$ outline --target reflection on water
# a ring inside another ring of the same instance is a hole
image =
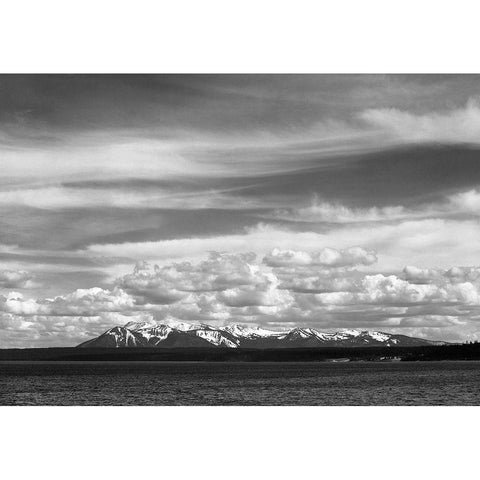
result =
[[[0,362],[0,405],[480,405],[480,362],[325,363],[230,363],[104,362],[20,362],[16,363]]]

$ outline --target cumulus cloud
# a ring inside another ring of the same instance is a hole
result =
[[[471,282],[436,284],[429,283],[415,284],[394,275],[386,276],[382,274],[367,275],[362,279],[357,292],[337,292],[318,294],[317,297],[321,303],[330,305],[359,304],[398,304],[403,305],[429,303],[464,303],[476,305],[480,305],[480,285]]]
[[[143,313],[134,314],[106,313],[99,312],[94,316],[55,316],[41,315],[25,316],[8,313],[0,312],[0,328],[2,332],[0,339],[0,348],[26,348],[58,346],[73,346],[99,335],[114,325],[123,325],[130,321],[140,322],[145,321],[151,321],[151,315]]]
[[[327,247],[320,250],[319,252],[309,253],[303,251],[283,250],[276,248],[264,257],[264,262],[271,267],[306,266],[351,267],[361,265],[371,265],[377,261],[376,253],[373,251],[368,251],[360,247],[352,247],[342,250]]]
[[[26,271],[22,270],[0,270],[0,288],[30,288],[33,284],[33,275]]]
[[[197,263],[187,262],[172,263],[161,267],[156,265],[152,268],[147,262],[138,263],[132,274],[125,275],[117,280],[117,284],[128,292],[143,297],[144,302],[163,304],[173,303],[195,292],[222,291],[230,288],[250,286],[256,287],[266,283],[271,283],[272,279],[255,264],[256,255],[252,253],[238,254],[226,254],[211,252],[206,260]]]
[[[337,249],[329,247],[310,252],[275,248],[263,258],[253,253],[239,254],[212,252],[203,260],[196,262],[175,262],[160,266],[139,262],[130,274],[119,277],[110,289],[94,288],[77,290],[57,297],[34,299],[15,292],[0,296],[0,325],[13,341],[23,331],[28,331],[31,337],[47,342],[47,334],[68,340],[69,344],[83,340],[85,331],[94,337],[113,324],[126,323],[129,319],[142,317],[154,322],[203,322],[215,324],[246,322],[267,326],[291,326],[299,323],[326,330],[357,327],[391,331],[395,329],[407,334],[439,328],[460,328],[471,336],[475,334],[473,325],[480,320],[480,267],[424,268],[409,266],[395,274],[373,273],[364,268],[373,266],[377,259],[376,252],[360,247]]]
[[[407,281],[413,284],[424,284],[431,283],[439,279],[441,275],[439,271],[435,269],[425,269],[419,268],[415,266],[406,266],[403,270],[404,276]]]
[[[403,271],[405,279],[413,283],[423,284],[430,283],[444,284],[449,282],[455,284],[460,283],[471,282],[475,283],[480,281],[480,267],[461,267],[457,266],[449,269],[423,269],[412,266],[406,266]]]
[[[227,306],[234,307],[249,307],[253,306],[264,307],[277,307],[282,305],[287,306],[293,302],[293,298],[287,291],[278,289],[277,287],[279,282],[273,276],[271,283],[264,284],[259,287],[248,287],[228,289],[222,292],[219,297]]]
[[[119,312],[131,310],[135,307],[135,299],[119,288],[108,290],[95,287],[88,289],[78,289],[73,292],[63,296],[58,296],[54,298],[34,299],[25,299],[21,293],[15,292],[0,296],[0,311],[17,315],[30,316],[35,315],[58,316],[96,316],[100,312]]]
[[[370,126],[384,131],[401,140],[412,142],[470,142],[478,144],[480,140],[480,100],[476,98],[470,98],[465,106],[442,112],[433,112],[425,114],[417,114],[393,108],[379,108],[363,110],[358,117]]]

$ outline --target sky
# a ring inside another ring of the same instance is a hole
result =
[[[480,340],[480,75],[0,75],[0,348],[17,347],[73,346],[129,321],[256,325],[277,330],[302,326],[330,332],[348,328],[375,330],[453,342]]]

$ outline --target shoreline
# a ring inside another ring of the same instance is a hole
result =
[[[198,362],[231,363],[236,362],[247,363],[254,362],[295,363],[302,362],[347,363],[359,362],[394,363],[409,361],[469,361],[480,360],[480,344],[466,344],[460,345],[425,346],[405,347],[345,347],[254,349],[204,348],[160,348],[156,347],[122,348],[98,348],[94,349],[70,347],[64,347],[29,349],[0,349],[0,361],[22,361],[37,362],[46,361],[51,362],[60,361],[83,362],[87,361],[104,362],[132,361],[143,362]]]

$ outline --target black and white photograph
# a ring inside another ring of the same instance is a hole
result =
[[[1,404],[19,405],[480,405],[480,144],[480,75],[155,75],[4,75],[0,76],[2,146],[1,211]]]
[[[2,5],[0,80],[0,429],[2,479],[77,480],[154,478],[207,480],[324,479],[384,480],[469,478],[477,471],[476,433],[480,426],[480,65],[478,58],[478,9],[471,0],[389,3],[379,1],[247,0],[240,2],[177,0],[86,0],[82,2],[7,0]]]

